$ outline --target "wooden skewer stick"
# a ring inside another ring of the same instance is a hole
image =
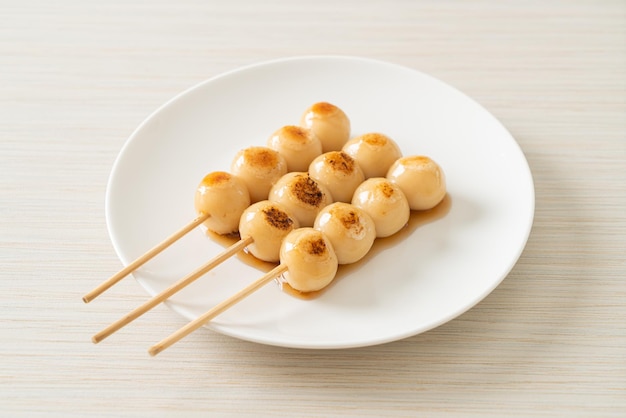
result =
[[[226,260],[254,241],[253,237],[247,237],[240,240],[206,263],[188,275],[181,279],[128,314],[93,336],[91,341],[98,343],[131,322],[171,296]]]
[[[101,284],[82,298],[85,303],[89,302],[131,273],[168,247],[173,243],[195,228],[207,219],[210,215],[202,214],[189,223],[141,256],[117,273]]]
[[[281,264],[234,295],[220,303],[205,313],[160,342],[152,346],[148,351],[151,356],[154,356],[202,326],[229,308],[242,300],[269,282],[283,273],[289,268],[285,265]]]

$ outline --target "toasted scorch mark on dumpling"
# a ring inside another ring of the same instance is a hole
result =
[[[341,151],[332,151],[323,154],[316,158],[311,164],[309,168],[309,173],[312,178],[329,189],[334,201],[346,202],[350,202],[357,187],[363,182],[365,178],[361,169],[354,159],[346,153]]]
[[[312,228],[301,228],[290,232],[284,240],[280,250],[280,263],[287,266],[287,270],[283,275],[288,284],[294,289],[300,292],[314,292],[327,286],[334,280],[338,267],[338,260],[330,240],[321,232]]]
[[[246,247],[248,252],[258,259],[269,262],[278,262],[281,243],[287,234],[299,227],[299,222],[288,211],[288,210],[278,203],[272,202],[265,200],[256,203],[252,205],[243,212],[239,224],[240,235],[242,239],[252,238],[253,242]]]
[[[308,173],[304,172],[293,172],[285,175],[278,180],[269,193],[268,200],[279,203],[289,210],[299,222],[301,226],[311,227],[319,211],[333,201],[331,194],[326,187],[320,184],[310,177]]]

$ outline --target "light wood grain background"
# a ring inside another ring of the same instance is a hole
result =
[[[626,3],[622,1],[339,1],[145,1],[0,0],[0,395],[0,416],[288,416],[429,416],[626,416]],[[293,350],[246,343],[202,329],[155,359],[146,355],[146,347],[185,323],[183,319],[161,306],[97,347],[90,342],[90,335],[145,300],[147,296],[133,280],[124,281],[91,305],[84,305],[80,296],[120,267],[107,234],[104,216],[105,187],[114,160],[131,131],[153,110],[180,91],[221,72],[263,60],[304,54],[347,54],[382,59],[430,73],[472,96],[503,122],[520,143],[533,172],[536,190],[536,218],[528,245],[509,277],[477,307],[439,328],[403,341],[368,348],[328,351]]]

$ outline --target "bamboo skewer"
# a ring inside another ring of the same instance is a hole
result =
[[[254,241],[252,237],[246,237],[236,242],[221,253],[188,275],[178,281],[117,321],[113,323],[92,337],[92,343],[98,343],[104,339],[128,324],[171,296],[190,284],[203,275],[223,262]]]
[[[289,269],[285,264],[280,264],[272,270],[261,277],[234,295],[215,306],[202,315],[158,343],[152,346],[148,351],[151,356],[154,356],[202,326],[226,310],[242,300],[274,279]]]
[[[202,214],[189,223],[141,256],[117,273],[88,293],[82,298],[85,303],[88,303],[92,300],[134,271],[192,230],[205,221],[210,216],[206,214]]]

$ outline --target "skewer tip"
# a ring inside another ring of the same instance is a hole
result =
[[[83,297],[83,301],[87,303],[95,298],[121,280],[130,274],[131,274],[141,266],[164,250],[172,244],[181,238],[193,229],[203,223],[209,216],[208,214],[201,214],[189,223],[141,256],[129,264],[117,273],[102,283],[88,294]]]

